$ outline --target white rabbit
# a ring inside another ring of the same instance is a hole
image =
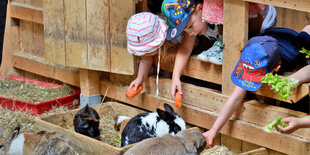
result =
[[[178,133],[174,136],[169,134],[167,134],[161,137],[158,137],[146,139],[136,144],[128,150],[126,151],[124,155],[150,155],[148,154],[155,155],[195,155],[199,154],[205,149],[206,145],[206,140],[202,133],[196,130],[190,130],[192,131],[185,130]]]
[[[141,141],[147,138],[158,137],[168,134],[174,135],[180,131],[186,129],[186,125],[184,121],[173,109],[169,104],[164,104],[165,111],[161,110],[162,109],[157,108],[157,112],[147,113],[142,113],[130,119],[126,126],[125,127],[122,133],[121,140],[121,145],[122,147],[127,145]]]

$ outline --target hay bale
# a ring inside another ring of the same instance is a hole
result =
[[[226,146],[220,145],[215,145],[214,147],[209,149],[205,149],[200,155],[234,155],[234,153],[229,150]]]

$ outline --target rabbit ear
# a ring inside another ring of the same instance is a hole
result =
[[[165,103],[164,105],[165,111],[166,111],[171,114],[174,115],[176,114],[174,110],[169,104]]]
[[[19,133],[20,128],[18,125],[12,132],[9,139],[7,140],[11,141],[16,138]]]
[[[162,118],[164,120],[168,120],[169,116],[167,115],[169,115],[166,111],[160,110],[162,109],[157,108],[157,110],[156,110],[160,118]]]

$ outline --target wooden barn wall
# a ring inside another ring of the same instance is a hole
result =
[[[298,32],[300,32],[306,25],[310,25],[310,13],[304,12],[288,9],[276,7],[277,13],[277,22],[276,26],[279,27],[284,27],[292,29]]]

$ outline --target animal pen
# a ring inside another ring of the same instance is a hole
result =
[[[4,44],[3,59],[1,73],[6,74],[13,68],[25,77],[29,78],[50,79],[56,80],[81,88],[81,95],[85,98],[81,102],[89,102],[92,96],[100,95],[149,111],[154,111],[165,103],[175,105],[170,96],[171,78],[159,78],[159,96],[156,96],[156,77],[150,76],[143,85],[144,91],[131,100],[124,96],[130,83],[136,76],[138,65],[138,59],[127,52],[126,24],[129,18],[137,12],[147,11],[147,0],[9,0]],[[210,129],[216,119],[221,108],[228,98],[232,91],[234,86],[230,79],[231,73],[241,54],[240,52],[248,39],[248,3],[252,2],[276,6],[277,12],[277,27],[286,27],[299,31],[306,25],[310,23],[310,0],[224,0],[224,22],[223,36],[225,45],[223,55],[223,65],[220,66],[198,60],[196,56],[191,57],[182,75],[191,79],[182,83],[184,93],[182,107],[178,108],[174,107],[177,113],[188,123],[201,128]],[[280,117],[296,116],[300,118],[309,114],[285,108],[280,106],[279,98],[265,83],[258,91],[248,94],[249,98],[244,99],[242,105],[221,130],[216,140],[216,144],[226,145],[233,152],[240,153],[260,148],[264,148],[259,154],[310,154],[310,129],[300,129],[291,134],[282,134],[278,132],[267,133],[262,129],[270,121]],[[287,102],[293,105],[302,100],[309,105],[309,84],[301,84]],[[160,60],[161,70],[172,72],[174,63],[169,57],[165,57]],[[158,51],[165,52],[177,49],[167,41]],[[200,85],[197,81],[204,84]]]

